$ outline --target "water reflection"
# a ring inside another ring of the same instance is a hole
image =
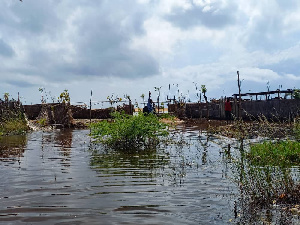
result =
[[[54,140],[55,144],[59,149],[59,155],[63,156],[64,158],[60,161],[62,161],[61,164],[62,164],[66,167],[70,167],[71,155],[72,146],[73,136],[73,130],[71,129],[64,129],[66,130],[61,130],[55,134]]]
[[[11,136],[0,136],[0,160],[3,161],[13,161],[17,160],[21,157],[22,157],[26,147],[27,141],[27,136],[25,135],[15,135]]]
[[[231,196],[234,188],[224,175],[223,160],[220,156],[220,147],[206,138],[204,134],[200,138],[197,131],[188,130],[181,136],[173,135],[174,139],[179,140],[181,144],[162,145],[152,150],[139,152],[131,151],[127,152],[104,149],[101,145],[90,145],[89,130],[56,130],[52,132],[34,132],[27,135],[24,144],[19,147],[23,151],[20,157],[20,165],[10,165],[6,166],[0,161],[1,174],[0,195],[0,223],[23,224],[37,223],[42,224],[170,224],[225,224],[233,217]]]
[[[61,130],[55,133],[55,137],[54,138],[55,142],[61,150],[64,156],[69,156],[72,146],[72,140],[73,130],[71,129],[64,129],[66,130]]]
[[[91,155],[91,159],[90,166],[97,171],[102,173],[106,173],[112,169],[112,168],[121,170],[113,172],[120,175],[128,173],[128,169],[137,169],[133,173],[138,176],[152,177],[155,176],[156,170],[163,167],[168,163],[169,159],[169,154],[157,153],[157,149],[147,150],[142,151],[144,152],[130,151],[120,151],[105,149],[100,150],[98,149],[92,148]]]

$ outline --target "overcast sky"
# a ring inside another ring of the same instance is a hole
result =
[[[23,104],[40,103],[41,95],[38,88],[44,88],[50,98],[57,98],[64,89],[69,90],[72,103],[89,101],[91,89],[93,92],[93,101],[101,101],[112,95],[122,97],[126,94],[140,102],[142,93],[147,96],[149,89],[154,100],[158,94],[153,87],[161,87],[162,99],[168,94],[185,96],[196,102],[200,85],[206,85],[208,98],[218,98],[238,93],[237,80],[237,71],[239,71],[242,82],[242,92],[254,92],[278,89],[300,88],[300,1],[296,0],[177,0],[22,0],[2,0],[1,4],[0,19],[0,84],[1,96],[7,92],[16,99],[19,91]]]

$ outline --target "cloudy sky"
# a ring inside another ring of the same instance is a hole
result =
[[[19,92],[23,104],[39,103],[41,98],[40,88],[44,88],[50,102],[65,89],[69,90],[72,103],[89,101],[91,89],[93,92],[93,101],[101,101],[112,95],[120,97],[128,95],[140,102],[142,93],[146,95],[150,89],[153,99],[158,95],[153,87],[160,87],[162,99],[168,94],[181,95],[196,101],[200,85],[206,85],[208,98],[217,98],[231,95],[238,92],[237,81],[237,71],[239,71],[242,82],[242,92],[266,91],[268,86],[271,90],[294,88],[300,88],[300,0],[251,0],[79,0],[2,0],[1,4],[0,21],[0,94],[9,93],[11,97],[17,98]]]

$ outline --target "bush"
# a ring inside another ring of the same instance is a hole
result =
[[[16,118],[14,119],[7,119],[7,120],[0,123],[0,135],[11,134],[22,134],[26,132],[29,128],[25,119],[21,118]]]
[[[91,136],[95,138],[99,142],[103,143],[110,147],[120,149],[137,149],[150,148],[155,147],[159,143],[160,137],[168,136],[167,125],[159,121],[158,117],[152,113],[148,114],[139,113],[138,115],[134,116],[127,115],[123,112],[121,113],[115,112],[112,113],[113,121],[107,121],[107,120],[96,123],[91,124]]]

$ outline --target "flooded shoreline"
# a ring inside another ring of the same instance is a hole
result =
[[[94,144],[89,135],[89,130],[57,129],[50,131],[33,131],[25,135],[1,137],[0,142],[0,192],[0,224],[235,224],[252,221],[253,218],[241,218],[243,213],[237,206],[241,205],[239,189],[233,181],[235,178],[232,169],[232,159],[223,154],[228,143],[232,143],[232,154],[239,149],[229,138],[220,139],[199,131],[198,127],[181,125],[178,128],[180,132],[172,134],[177,143],[162,144],[156,149],[138,152],[134,151],[119,151],[106,148],[100,144]],[[256,222],[262,223],[262,219],[257,218]],[[295,224],[299,221],[294,217]],[[265,219],[265,214],[260,216]],[[270,221],[275,221],[271,216]]]
[[[1,147],[2,153],[8,144],[14,149],[22,149],[21,153],[1,155],[0,163],[1,173],[1,191],[0,224],[25,224],[29,223],[58,224],[100,224],[123,224],[197,224],[201,222],[217,224],[227,223],[231,218],[230,200],[234,186],[226,179],[223,168],[219,168],[219,147],[212,143],[206,143],[204,147],[172,146],[160,148],[154,151],[140,153],[134,152],[129,153],[110,151],[96,147],[91,144],[88,130],[57,130],[50,132],[35,131],[19,138],[22,144],[18,146],[15,139],[5,141],[6,145]],[[197,135],[190,133],[190,138],[197,142]]]

